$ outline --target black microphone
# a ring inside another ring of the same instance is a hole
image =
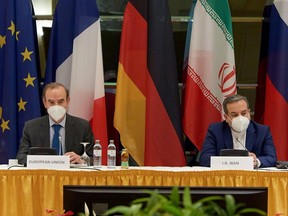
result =
[[[243,143],[243,141],[242,143],[238,137],[237,136],[236,140],[245,150],[249,152],[248,150]]]
[[[239,139],[237,136],[236,141],[243,147],[244,147],[247,152],[248,157],[249,155],[249,151],[248,150],[244,145]],[[255,163],[255,162],[257,163],[255,164],[257,165],[254,164],[254,168],[256,167],[257,169],[258,167],[258,160],[257,162],[255,160],[253,163]],[[257,159],[257,158],[256,157],[256,159]]]
[[[236,141],[240,143],[240,145],[245,149],[221,149],[220,152],[220,156],[249,156],[249,152],[247,148],[244,145],[239,139],[240,138],[236,138]]]

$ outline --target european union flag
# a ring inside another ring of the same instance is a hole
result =
[[[17,153],[20,139],[22,135],[22,131],[25,121],[40,116],[40,105],[39,88],[37,68],[37,48],[35,38],[35,26],[32,17],[32,5],[30,0],[0,0],[0,86],[0,164],[7,163],[9,158],[15,158]]]

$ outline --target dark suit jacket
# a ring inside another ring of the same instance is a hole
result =
[[[28,151],[30,147],[50,147],[50,137],[49,120],[49,116],[45,114],[45,116],[28,121],[25,123],[17,157],[19,164],[26,164]],[[87,155],[92,156],[94,140],[94,136],[88,121],[83,119],[66,114],[65,133],[65,144],[66,152],[72,151],[79,155],[82,155],[84,151],[83,147],[79,142],[90,142],[91,144],[87,146]]]
[[[246,147],[249,152],[253,152],[260,161],[261,163],[261,167],[270,167],[275,166],[276,160],[276,152],[271,133],[269,127],[264,125],[259,124],[251,120],[246,133]],[[225,121],[218,123],[214,123],[209,126],[200,154],[200,159],[199,161],[201,166],[210,166],[210,156],[219,156],[221,149],[233,149],[233,141],[230,126]]]

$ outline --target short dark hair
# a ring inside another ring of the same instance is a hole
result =
[[[229,114],[228,113],[227,105],[229,104],[243,100],[246,102],[248,110],[249,108],[249,103],[247,97],[237,94],[231,96],[229,96],[224,99],[223,104],[223,109],[225,114]]]
[[[63,84],[56,82],[51,82],[53,83],[46,84],[44,87],[43,91],[42,98],[45,99],[45,95],[48,89],[53,89],[59,87],[63,87],[65,89],[66,95],[66,100],[69,96],[69,91]]]

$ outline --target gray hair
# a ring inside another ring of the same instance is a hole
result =
[[[223,104],[223,109],[225,114],[229,114],[228,113],[227,105],[229,104],[243,100],[246,102],[248,110],[249,108],[249,103],[247,97],[237,94],[229,96],[228,97],[224,99]]]

